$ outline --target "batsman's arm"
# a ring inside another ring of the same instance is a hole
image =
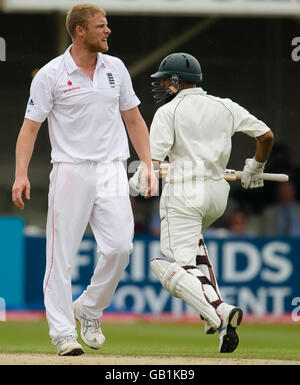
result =
[[[257,142],[256,147],[255,159],[259,162],[265,162],[268,158],[271,152],[273,146],[274,140],[274,136],[273,132],[270,130],[264,134],[260,136],[256,137]]]
[[[24,210],[24,203],[22,197],[23,191],[27,200],[31,199],[30,198],[30,183],[28,177],[28,168],[29,164],[33,151],[34,146],[41,123],[33,121],[25,118],[19,133],[16,145],[16,153],[15,176],[15,180],[12,189],[12,201],[19,209]]]
[[[268,158],[270,154],[273,145],[274,139],[274,135],[270,129],[263,134],[256,137],[257,139],[255,157],[246,159],[241,178],[241,184],[243,188],[247,189],[258,188],[263,187],[264,184],[262,179],[258,179],[257,176],[263,172]]]
[[[126,126],[127,131],[131,142],[140,160],[146,163],[148,168],[151,164],[151,159],[150,150],[149,135],[147,127],[145,122],[139,111],[138,107],[135,107],[126,111],[121,111],[121,114]]]

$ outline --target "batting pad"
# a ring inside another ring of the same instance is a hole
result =
[[[221,321],[214,308],[205,297],[203,286],[199,279],[195,276],[189,273],[176,262],[170,262],[161,258],[155,258],[150,261],[151,268],[162,284],[164,288],[170,292],[174,296],[182,299],[195,309],[204,319],[208,321],[213,328],[217,329],[221,326]]]

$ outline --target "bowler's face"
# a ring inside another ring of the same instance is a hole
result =
[[[92,52],[107,52],[109,48],[107,40],[111,32],[111,31],[108,27],[107,19],[99,13],[90,17],[88,21],[88,28],[85,32],[84,41],[88,49]]]

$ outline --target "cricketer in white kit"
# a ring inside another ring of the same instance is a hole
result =
[[[174,53],[163,59],[156,73],[151,76],[158,80],[153,83],[156,101],[167,101],[156,112],[150,130],[151,160],[161,162],[168,158],[170,166],[160,201],[161,233],[161,249],[167,260],[158,258],[151,261],[151,266],[165,288],[175,296],[183,299],[195,309],[205,321],[205,332],[210,334],[218,330],[220,339],[219,351],[225,353],[235,351],[239,341],[235,330],[242,320],[242,310],[223,302],[202,235],[203,231],[225,212],[230,186],[224,179],[224,174],[231,152],[231,137],[239,131],[257,139],[257,146],[254,159],[247,159],[241,183],[246,188],[262,187],[263,182],[254,176],[262,172],[272,147],[273,141],[272,131],[263,123],[243,108],[229,99],[224,99],[209,95],[201,88],[196,85],[202,81],[202,71],[199,62],[191,55],[183,53]]]
[[[121,60],[102,53],[108,50],[107,39],[110,34],[105,12],[97,6],[84,4],[73,7],[67,17],[67,29],[74,41],[64,54],[51,61],[38,71],[32,82],[24,123],[19,134],[16,150],[16,178],[11,197],[18,208],[23,209],[22,192],[29,199],[30,187],[27,170],[38,130],[42,122],[47,118],[52,151],[51,156],[53,167],[51,172],[48,202],[46,268],[44,279],[44,299],[52,343],[56,344],[60,355],[78,355],[83,353],[83,347],[77,342],[76,319],[81,322],[81,338],[89,346],[97,350],[105,341],[99,321],[104,309],[109,305],[121,276],[129,261],[134,231],[134,225],[129,193],[127,174],[124,163],[129,156],[128,142],[124,122],[131,140],[140,158],[146,165],[143,177],[149,188],[149,194],[158,182],[151,170],[151,161],[148,129],[138,110],[139,101],[133,89],[129,73]],[[72,304],[71,277],[71,266],[89,222],[97,243],[99,259],[89,285],[76,302]]]

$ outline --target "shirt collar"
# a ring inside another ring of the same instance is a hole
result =
[[[185,95],[205,95],[208,93],[205,91],[200,87],[195,87],[197,88],[192,88],[184,89],[178,92],[179,93],[175,96],[177,97]]]
[[[97,57],[96,69],[98,67],[105,66],[104,58],[102,53],[98,52]]]
[[[64,54],[64,62],[67,70],[69,74],[70,74],[79,68],[74,61],[74,60],[70,53],[70,50],[72,46],[71,44],[67,49]],[[103,54],[99,52],[97,55],[97,61],[96,68],[103,66],[101,65],[105,66],[103,55]]]

